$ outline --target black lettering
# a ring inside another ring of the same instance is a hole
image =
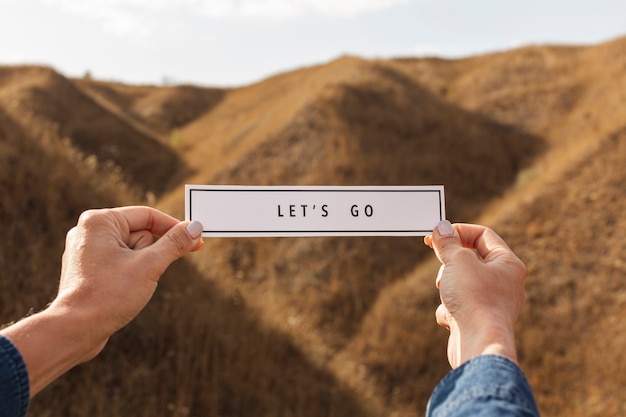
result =
[[[366,205],[365,208],[364,212],[367,217],[371,217],[373,214],[373,207],[370,205]]]
[[[280,205],[276,206],[278,207],[278,217],[284,217],[284,216],[281,212],[281,207]]]
[[[296,217],[295,210],[295,205],[290,205],[289,208],[290,217]]]
[[[327,205],[322,205],[322,211],[325,213],[321,215],[323,216],[321,217],[327,217],[328,215]]]
[[[353,205],[351,208],[351,213],[353,217],[358,217],[359,213],[358,211],[358,207],[357,205]]]
[[[307,205],[301,205],[302,209],[303,217],[306,217],[306,211]]]

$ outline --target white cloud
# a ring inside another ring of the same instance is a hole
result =
[[[301,0],[301,3],[323,14],[341,17],[347,17],[381,10],[401,4],[406,4],[409,0]]]
[[[115,12],[128,14],[145,12],[160,13],[170,13],[174,11],[183,11],[191,13],[199,13],[212,18],[248,18],[246,17],[284,19],[304,15],[311,12],[334,17],[348,17],[389,8],[401,4],[406,4],[410,0],[39,0],[45,4],[61,7],[72,12],[93,17],[102,17],[106,19]]]
[[[107,31],[115,35],[122,37],[127,37],[129,36],[137,42],[143,42],[149,39],[153,34],[158,26],[156,22],[152,20],[136,14],[119,13],[115,11],[111,11],[105,16],[103,16],[103,28]]]
[[[125,1],[119,0],[39,0],[44,4],[50,7],[57,7],[79,16],[94,20],[107,32],[119,37],[128,39],[134,43],[146,47],[155,46],[154,36],[162,25],[167,22],[168,10],[174,4],[169,0],[129,0]]]
[[[281,19],[294,17],[300,15],[300,9],[296,7],[293,0],[217,0],[207,1],[199,0],[185,7],[190,11],[196,11],[207,17],[214,18],[246,18],[250,17],[257,18],[266,18]]]
[[[235,19],[239,20],[254,19],[286,20],[311,15],[345,18],[380,10],[408,2],[410,0],[31,0],[52,8],[57,8],[90,20],[104,31],[141,47],[156,48],[163,40],[180,41],[190,38],[198,41],[198,33],[190,34],[181,22],[187,17],[198,16],[213,19]],[[204,33],[205,37],[214,38],[211,34]]]
[[[241,2],[237,13],[247,17],[255,17],[280,19],[291,18],[300,15],[302,11],[294,1],[284,0],[260,0],[256,1],[245,1]]]

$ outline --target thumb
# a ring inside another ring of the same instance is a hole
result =
[[[458,249],[462,249],[463,247],[459,234],[448,220],[443,220],[437,225],[433,231],[432,240],[432,246],[437,256],[442,263],[445,264],[451,259],[453,255]]]
[[[162,264],[164,270],[174,261],[190,252],[197,250],[201,243],[201,236],[203,229],[203,225],[197,221],[191,222],[180,222],[171,228],[152,245],[150,247],[150,251],[152,252],[158,263]]]

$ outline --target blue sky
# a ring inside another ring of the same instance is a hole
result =
[[[473,1],[431,0],[0,0],[0,64],[33,63],[50,65],[67,76],[81,76],[88,71],[97,79],[112,80],[135,84],[189,83],[210,86],[239,86],[253,83],[271,75],[309,65],[327,62],[347,53],[367,58],[434,55],[453,58],[512,48],[530,44],[593,44],[626,35],[626,2],[620,0],[568,1],[554,0],[477,0]]]

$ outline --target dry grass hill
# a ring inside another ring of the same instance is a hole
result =
[[[626,37],[593,46],[535,46],[458,60],[422,59],[366,60],[347,56],[326,64],[277,75],[252,85],[227,90],[190,86],[136,86],[86,79],[69,79],[46,67],[0,67],[0,224],[6,237],[0,245],[1,287],[0,320],[7,323],[44,306],[54,295],[64,236],[84,208],[147,202],[182,218],[184,183],[370,185],[445,184],[449,219],[489,224],[502,234],[528,265],[527,302],[518,326],[520,360],[534,388],[543,416],[622,416],[626,410],[626,326],[621,318],[626,311],[626,194]],[[154,299],[136,321],[113,338],[99,358],[70,372],[35,399],[30,415],[261,416],[421,416],[432,388],[448,370],[445,354],[446,332],[435,324],[437,261],[417,238],[268,238],[207,240],[204,250],[174,264],[167,272]]]

